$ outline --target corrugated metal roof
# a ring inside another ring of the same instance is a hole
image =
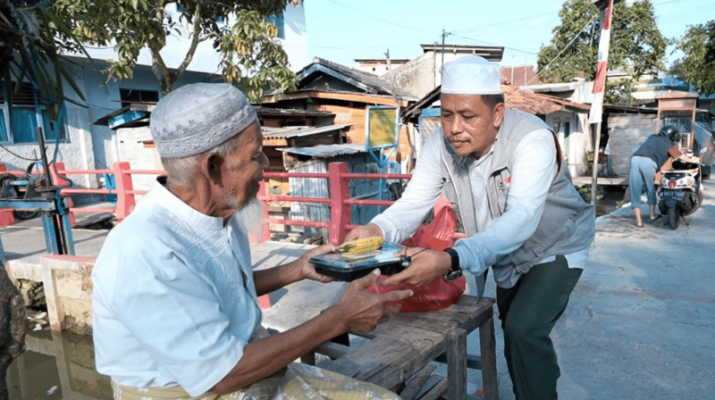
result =
[[[300,79],[299,88],[303,88],[308,83],[312,81],[317,74],[327,74],[335,78],[346,82],[367,93],[389,95],[396,96],[403,99],[412,100],[418,99],[414,95],[394,85],[385,79],[374,74],[370,73],[335,62],[316,57],[312,63],[300,70],[297,74]]]
[[[423,52],[434,51],[439,53],[443,52],[455,54],[471,54],[480,56],[490,61],[499,62],[502,60],[504,50],[504,46],[491,46],[469,45],[447,44],[442,45],[438,44],[421,44]]]
[[[334,115],[334,113],[330,112],[296,109],[292,109],[274,108],[259,106],[253,106],[259,116],[264,116],[268,115],[273,116],[292,116],[315,117],[329,117]]]
[[[291,126],[278,128],[272,127],[261,127],[265,139],[286,139],[290,138],[314,135],[329,132],[341,130],[352,125],[353,124],[340,124],[338,125],[329,125],[317,127],[309,126]]]
[[[364,144],[332,144],[330,145],[319,145],[308,147],[284,148],[278,148],[277,150],[293,154],[321,158],[329,158],[337,155],[341,155],[362,153],[366,153],[367,151]]]
[[[566,82],[564,83],[547,83],[527,85],[523,85],[519,88],[524,90],[529,90],[533,92],[539,93],[546,92],[558,93],[565,92],[574,91],[581,86],[587,84],[583,82]]]

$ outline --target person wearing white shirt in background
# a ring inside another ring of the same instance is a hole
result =
[[[610,148],[611,139],[609,136],[609,138],[604,149],[604,153],[607,157],[607,177],[614,177],[615,175],[613,171],[612,160],[612,156]]]
[[[535,116],[507,108],[501,93],[499,66],[477,56],[467,56],[444,65],[441,92],[441,128],[431,134],[421,151],[411,180],[401,198],[367,225],[354,229],[346,235],[346,241],[364,237],[383,236],[387,241],[400,242],[412,235],[442,193],[453,204],[466,238],[457,241],[452,249],[440,251],[408,249],[407,256],[414,254],[410,267],[388,278],[382,284],[402,282],[423,286],[441,276],[448,280],[454,279],[464,271],[476,275],[480,296],[487,269],[491,267],[497,286],[497,303],[504,333],[506,359],[516,399],[556,399],[559,368],[550,335],[551,330],[564,311],[570,296],[587,262],[589,248],[595,236],[595,209],[583,200],[573,185],[555,135],[545,123]]]

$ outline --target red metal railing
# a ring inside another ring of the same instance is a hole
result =
[[[265,228],[259,240],[263,241],[270,240],[269,224],[294,225],[329,229],[329,241],[340,243],[350,229],[357,227],[351,224],[351,206],[390,206],[394,201],[354,199],[350,198],[349,181],[353,179],[410,179],[412,174],[365,174],[349,173],[347,163],[329,163],[329,173],[289,173],[265,172],[258,198],[264,202],[280,201],[330,204],[330,222],[277,219],[268,217],[268,208],[265,206]],[[136,204],[135,195],[147,194],[147,190],[134,190],[131,175],[156,175],[167,174],[164,170],[131,170],[128,162],[113,163],[111,169],[73,170],[65,169],[64,163],[58,161],[51,171],[55,185],[63,185],[69,183],[64,177],[71,175],[94,174],[99,175],[114,174],[117,189],[69,188],[62,189],[61,194],[113,194],[117,196],[117,205],[113,208],[86,208],[70,207],[70,213],[78,212],[101,213],[114,212],[119,223],[129,215]],[[320,178],[329,180],[330,198],[266,195],[266,181],[270,178]],[[0,171],[4,171],[6,167],[0,162]],[[23,174],[22,170],[11,173]]]
[[[267,207],[265,218],[266,223],[304,226],[329,229],[329,241],[337,243],[341,243],[349,230],[358,226],[351,224],[351,205],[370,206],[390,206],[394,201],[382,200],[363,200],[350,198],[349,179],[411,179],[412,174],[366,174],[348,173],[348,164],[341,162],[329,163],[329,173],[264,173],[264,179],[261,183],[259,199],[265,202],[274,201],[287,201],[326,204],[330,204],[330,222],[302,221],[269,218]],[[330,198],[283,196],[262,195],[266,193],[265,183],[266,178],[320,178],[329,180],[329,188]],[[270,240],[270,232],[265,228],[261,240]]]

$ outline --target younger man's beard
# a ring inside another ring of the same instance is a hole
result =
[[[264,207],[263,202],[256,197],[252,198],[246,205],[240,205],[234,197],[228,196],[225,199],[232,207],[235,211],[235,217],[241,230],[247,234],[257,237],[260,237],[263,228],[264,212]]]
[[[464,155],[453,153],[453,163],[455,170],[459,170],[468,168],[472,161],[476,160],[472,153]]]

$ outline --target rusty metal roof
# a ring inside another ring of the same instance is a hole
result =
[[[525,90],[509,85],[502,85],[502,90],[507,107],[519,110],[533,114],[539,114],[544,115],[559,111],[566,107],[586,111],[590,110],[590,104],[579,103],[553,96],[533,92],[529,90]]]
[[[505,101],[507,107],[534,114],[546,115],[567,108],[576,109],[586,111],[590,110],[590,105],[585,103],[579,103],[553,96],[534,92],[509,85],[502,85],[502,91]],[[416,118],[421,114],[421,110],[428,107],[439,100],[440,90],[440,85],[410,107],[404,110],[401,117],[410,119]]]
[[[324,158],[330,158],[338,155],[342,155],[362,153],[366,153],[367,151],[364,144],[324,144],[309,147],[279,148],[277,150],[289,153],[311,157]]]

